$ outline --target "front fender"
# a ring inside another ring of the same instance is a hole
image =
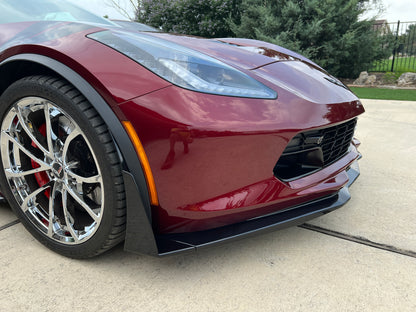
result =
[[[158,249],[152,226],[152,216],[150,202],[145,178],[139,161],[133,145],[121,122],[110,107],[99,93],[82,77],[76,72],[67,66],[49,57],[35,54],[19,54],[8,58],[0,63],[0,80],[2,80],[1,73],[6,64],[21,61],[35,63],[41,65],[65,79],[81,92],[94,107],[106,123],[121,154],[125,169],[123,172],[127,202],[127,224],[125,244],[125,250],[154,255],[158,255]]]

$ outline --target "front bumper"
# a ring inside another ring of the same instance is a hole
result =
[[[192,251],[215,244],[226,242],[261,233],[263,233],[302,224],[307,221],[325,214],[343,206],[350,198],[349,188],[360,174],[359,169],[358,162],[356,159],[346,171],[349,179],[346,185],[334,194],[280,211],[276,213],[251,219],[243,222],[214,229],[190,233],[170,234],[156,235],[159,256],[164,256],[179,252]]]

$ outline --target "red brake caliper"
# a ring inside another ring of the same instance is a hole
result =
[[[39,186],[40,188],[49,182],[50,182],[50,180],[46,172],[39,172],[34,174],[36,180]],[[46,137],[46,124],[42,124],[39,128],[39,132],[45,137]],[[32,159],[31,162],[32,168],[35,169],[41,166]],[[50,198],[50,191],[48,188],[44,193],[47,198]],[[32,141],[32,145],[33,147],[38,148],[36,144]]]

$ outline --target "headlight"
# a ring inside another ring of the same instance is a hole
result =
[[[260,82],[224,63],[213,58],[182,46],[168,41],[143,34],[117,31],[103,31],[88,35],[88,37],[106,45],[122,53],[161,77],[174,84],[187,89],[202,92],[221,95],[255,98],[274,99],[277,97],[277,93]]]

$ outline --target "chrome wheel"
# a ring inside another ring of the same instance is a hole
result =
[[[95,154],[87,137],[79,125],[59,106],[44,98],[31,96],[23,98],[14,103],[4,116],[1,126],[1,155],[4,173],[12,194],[22,212],[33,225],[46,236],[53,240],[63,244],[72,245],[83,243],[91,238],[100,226],[104,210],[104,190],[102,174]]]

